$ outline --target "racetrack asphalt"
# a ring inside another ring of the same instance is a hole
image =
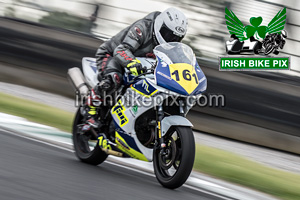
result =
[[[300,169],[299,167],[300,161],[300,157],[297,155],[256,145],[250,144],[216,136],[209,134],[194,132],[196,143],[217,148],[239,154],[242,156],[255,161],[271,167],[296,173],[300,173]],[[8,83],[0,82],[0,92],[2,92],[22,98],[34,101],[62,109],[71,112],[76,113],[76,107],[74,107],[74,100],[58,95],[22,86]]]
[[[78,160],[73,152],[65,150],[34,141],[12,135],[5,131],[0,131],[0,189],[1,199],[6,200],[17,199],[28,200],[44,200],[77,199],[92,200],[121,199],[125,200],[144,199],[158,200],[165,199],[177,199],[191,200],[193,199],[210,200],[223,199],[184,186],[174,190],[167,189],[162,187],[153,176],[117,166],[108,162],[105,162],[98,166],[94,166],[83,163]]]

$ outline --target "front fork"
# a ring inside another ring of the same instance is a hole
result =
[[[166,155],[167,154],[166,150],[166,146],[167,146],[162,135],[161,128],[161,123],[164,117],[164,112],[162,104],[160,105],[158,105],[156,111],[157,111],[156,114],[157,127],[156,136],[157,146],[160,150],[160,154],[162,155]],[[180,116],[184,116],[185,115],[184,108],[184,102],[183,100],[179,100],[179,110]]]
[[[157,123],[157,131],[156,138],[158,142],[158,147],[162,150],[159,152],[163,155],[167,154],[166,153],[165,148],[166,150],[166,145],[164,141],[164,138],[162,137],[161,126],[161,122],[164,117],[163,105],[162,107],[162,105],[158,105],[157,108],[157,117],[156,115],[157,121],[156,119]]]

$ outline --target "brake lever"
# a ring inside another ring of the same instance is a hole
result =
[[[154,72],[152,71],[148,72],[146,72],[134,77],[133,80],[135,80],[140,77],[148,74],[152,74]]]
[[[154,72],[154,68],[147,69],[145,66],[143,69],[143,71],[146,71],[144,73],[140,74],[137,76],[135,77],[139,77],[143,75],[150,74]],[[128,75],[131,75],[133,73],[129,71],[125,73]],[[150,71],[150,72],[147,71],[151,70]]]
[[[151,68],[146,70],[147,72],[140,74],[139,75],[134,77],[132,80],[133,81],[134,81],[142,76],[146,75],[147,74],[153,74],[154,70],[155,69]],[[127,76],[133,73],[131,73],[131,72],[127,72]]]

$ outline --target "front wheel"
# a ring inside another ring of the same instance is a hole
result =
[[[159,149],[154,149],[153,162],[155,175],[160,184],[167,188],[174,189],[179,187],[185,183],[191,172],[193,167],[195,155],[195,143],[193,133],[191,127],[172,127],[164,137],[164,140],[167,146],[166,149],[166,155],[161,154]]]
[[[272,43],[268,43],[267,45],[266,43],[265,50],[264,54],[267,55],[271,54],[274,50],[274,45]]]

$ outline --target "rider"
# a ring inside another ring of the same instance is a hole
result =
[[[275,42],[282,50],[286,42],[287,41],[285,41],[287,37],[287,32],[286,30],[282,30],[281,33],[277,33],[267,34],[263,41],[263,47],[266,48],[266,45],[271,42]],[[274,53],[276,54],[280,53],[279,52],[277,48],[275,50],[274,48]]]
[[[180,42],[185,36],[187,29],[187,18],[182,12],[174,8],[169,8],[162,12],[153,12],[124,29],[116,35],[101,45],[98,49],[96,55],[96,60],[98,68],[98,78],[99,82],[97,86],[93,89],[88,97],[85,115],[87,118],[87,123],[94,127],[98,127],[99,123],[96,119],[96,108],[100,106],[103,102],[103,93],[107,93],[112,94],[122,85],[122,76],[124,73],[124,68],[127,68],[134,76],[143,73],[143,67],[140,61],[135,57],[149,57],[153,56],[153,50],[157,45],[169,42]]]
[[[285,41],[287,37],[287,32],[286,30],[282,30],[280,35],[279,33],[275,40],[278,45],[279,43],[279,46],[282,50],[285,44],[287,42]]]

